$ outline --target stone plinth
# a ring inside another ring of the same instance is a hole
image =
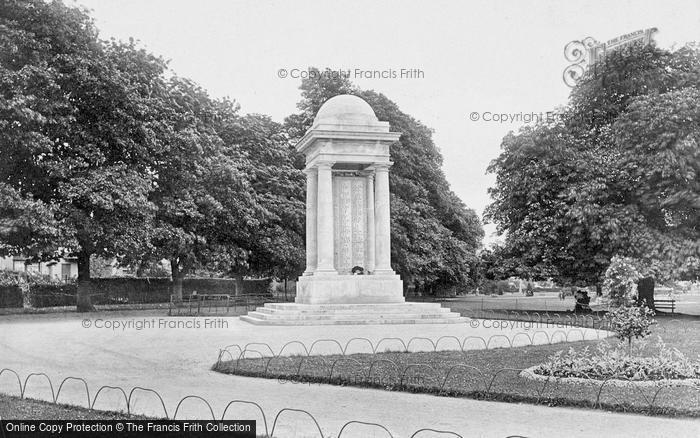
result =
[[[337,275],[335,276],[320,276],[300,277],[297,283],[296,303],[303,304],[349,304],[400,303],[404,302],[402,282],[398,275]]]

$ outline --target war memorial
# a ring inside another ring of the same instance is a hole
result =
[[[399,132],[392,132],[388,122],[379,121],[370,105],[361,98],[353,95],[339,95],[330,99],[320,108],[311,127],[295,147],[306,156],[306,270],[298,281],[295,303],[269,303],[241,319],[254,324],[279,325],[419,323],[461,323],[466,319],[437,303],[406,303],[403,294],[403,281],[391,268],[389,174],[391,165],[389,147],[401,137]]]

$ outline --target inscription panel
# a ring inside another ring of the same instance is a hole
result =
[[[365,245],[367,225],[366,204],[366,178],[359,176],[334,176],[333,181],[334,234],[334,246],[335,250],[334,265],[339,274],[350,274],[353,266],[361,266],[365,268]]]

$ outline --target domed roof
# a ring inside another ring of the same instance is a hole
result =
[[[326,101],[319,110],[314,120],[313,127],[320,124],[339,125],[372,125],[377,124],[378,120],[373,110],[369,104],[360,97],[352,95],[345,94],[336,96]]]

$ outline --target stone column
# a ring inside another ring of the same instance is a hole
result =
[[[318,164],[317,211],[317,264],[315,275],[332,275],[337,273],[334,267],[334,245],[333,212],[332,167],[333,163],[329,162],[323,162]]]
[[[380,164],[375,166],[375,235],[375,250],[376,264],[374,273],[378,275],[395,274],[391,267],[390,228],[390,203],[389,180],[389,168],[391,164]]]
[[[375,265],[375,215],[374,186],[374,173],[370,173],[366,177],[367,184],[366,201],[367,222],[366,251],[366,265],[365,269],[369,272],[374,273]]]
[[[302,275],[313,275],[317,267],[317,217],[318,177],[316,168],[308,168],[304,170],[307,179],[306,202],[306,269]]]

